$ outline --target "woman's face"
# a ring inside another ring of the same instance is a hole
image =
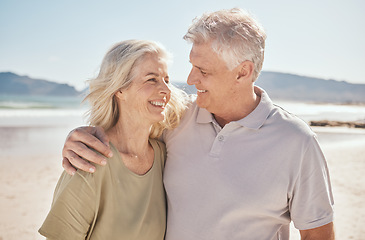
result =
[[[146,54],[137,64],[132,71],[134,78],[130,86],[119,94],[121,96],[123,112],[134,118],[133,121],[148,121],[152,124],[164,120],[164,110],[166,105],[170,99],[169,79],[166,62],[156,54]]]

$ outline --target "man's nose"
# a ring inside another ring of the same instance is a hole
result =
[[[192,68],[189,74],[187,81],[188,85],[194,85],[200,82],[199,81],[197,74],[197,71],[193,68]]]

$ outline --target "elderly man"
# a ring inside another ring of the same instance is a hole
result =
[[[230,9],[205,14],[194,20],[184,39],[192,43],[190,58],[192,69],[187,82],[197,88],[197,97],[190,104],[180,124],[176,129],[165,131],[163,137],[167,147],[168,159],[165,167],[164,182],[167,195],[168,211],[166,239],[174,239],[289,239],[289,225],[292,220],[300,232],[302,239],[334,239],[333,222],[333,200],[327,165],[315,135],[304,122],[281,108],[273,104],[266,92],[253,84],[262,68],[266,35],[260,24],[244,11],[240,9]],[[76,167],[92,171],[91,165],[82,160],[79,156],[97,163],[106,162],[102,158],[86,148],[82,142],[108,156],[109,148],[95,139],[90,133],[107,142],[101,129],[89,128],[79,128],[69,135],[63,151],[65,169],[70,173],[75,171],[68,160]]]

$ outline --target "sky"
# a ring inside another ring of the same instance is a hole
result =
[[[62,0],[57,1],[41,0],[0,0],[0,72],[10,72],[35,78],[70,84],[80,90],[86,86],[85,81],[96,76],[104,54],[114,43],[129,39],[146,39],[161,42],[173,55],[173,62],[169,69],[170,80],[178,82],[185,82],[190,70],[189,55],[191,45],[182,39],[193,19],[203,13],[236,7],[246,9],[265,27],[267,38],[263,70],[289,73],[312,77],[365,84],[365,1],[359,0],[260,0],[129,0]]]

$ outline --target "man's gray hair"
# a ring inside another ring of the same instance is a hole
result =
[[[226,63],[228,68],[231,70],[236,67],[241,63],[248,60],[254,63],[255,67],[253,75],[253,80],[256,80],[262,68],[264,57],[266,34],[262,26],[250,14],[243,10],[238,8],[234,8],[229,10],[222,10],[211,13],[206,13],[201,16],[194,19],[192,24],[183,39],[197,44],[212,41],[212,48]]]

